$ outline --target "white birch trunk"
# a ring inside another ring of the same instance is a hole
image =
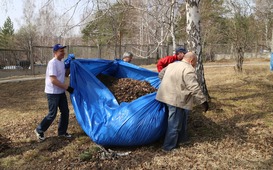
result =
[[[188,45],[188,49],[195,52],[196,53],[198,58],[197,61],[198,62],[196,68],[196,70],[198,81],[204,94],[206,95],[207,99],[210,99],[206,85],[204,74],[204,70],[202,62],[202,56],[201,58],[202,52],[201,40],[200,27],[200,15],[198,7],[199,7],[200,0],[186,0],[187,23],[187,24],[187,28],[186,29],[188,36],[188,41],[187,39]]]
[[[175,54],[176,44],[176,40],[174,27],[175,21],[175,15],[174,17],[175,13],[174,14],[175,2],[176,4],[175,0],[172,0],[172,2],[171,6],[172,4],[171,9],[171,32],[173,47],[173,54]]]

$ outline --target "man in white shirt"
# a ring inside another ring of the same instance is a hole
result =
[[[48,63],[46,72],[45,85],[45,92],[47,96],[49,110],[48,114],[41,122],[35,130],[38,139],[41,141],[45,140],[44,132],[45,132],[56,118],[58,107],[61,113],[58,128],[58,136],[70,138],[71,136],[67,131],[69,120],[69,111],[67,99],[65,92],[66,90],[72,94],[74,89],[65,83],[65,78],[70,74],[70,68],[66,69],[63,60],[65,53],[63,49],[67,47],[59,44],[55,44],[53,48],[54,57]]]

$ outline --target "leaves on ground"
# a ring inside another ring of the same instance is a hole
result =
[[[235,73],[232,67],[213,67],[205,68],[205,76],[209,93],[211,97],[210,108],[208,112],[202,114],[202,108],[198,106],[195,107],[189,118],[188,125],[188,131],[191,138],[189,144],[180,146],[174,151],[167,153],[161,151],[162,139],[156,142],[146,146],[132,147],[116,147],[106,148],[123,153],[130,152],[130,154],[114,159],[101,159],[101,150],[83,131],[80,127],[76,119],[71,103],[69,105],[71,113],[70,115],[69,132],[73,134],[73,139],[68,139],[58,138],[57,133],[59,114],[53,123],[45,134],[47,138],[44,142],[38,142],[33,131],[38,124],[47,113],[47,102],[44,92],[44,80],[37,80],[12,83],[6,83],[0,84],[1,93],[0,94],[0,142],[0,169],[122,169],[242,169],[272,169],[273,165],[273,107],[272,103],[273,99],[272,91],[273,87],[273,76],[267,65],[262,66],[243,66],[244,72],[240,74]]]

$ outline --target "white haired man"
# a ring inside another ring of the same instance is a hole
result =
[[[207,100],[202,91],[197,81],[197,77],[195,72],[195,68],[197,61],[197,56],[192,52],[187,52],[184,57],[182,61],[176,62],[169,64],[163,72],[161,76],[163,77],[155,99],[166,104],[168,108],[168,125],[164,140],[163,149],[165,151],[170,151],[176,147],[180,143],[184,143],[187,139],[187,135],[186,133],[188,116],[193,107],[194,100],[198,104],[202,104],[206,112],[209,106]]]
[[[133,55],[131,52],[124,52],[122,59],[125,63],[126,62],[130,63],[132,61]]]

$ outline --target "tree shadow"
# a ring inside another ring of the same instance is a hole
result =
[[[150,144],[142,146],[119,147],[111,146],[105,148],[110,149],[119,152],[133,152],[126,156],[118,158],[114,160],[108,161],[97,159],[97,164],[100,164],[99,168],[106,169],[110,167],[114,169],[127,168],[132,168],[141,164],[145,162],[151,162],[156,157],[166,156],[172,152],[163,152],[161,148],[162,148],[164,137],[163,135],[160,139]],[[209,118],[206,117],[202,112],[202,108],[196,107],[190,115],[188,122],[188,131],[191,137],[190,144],[181,147],[194,147],[194,143],[201,142],[217,140],[221,140],[226,135],[230,132],[220,125],[214,122]],[[210,103],[211,108],[219,114],[224,114],[224,110],[216,103]],[[129,167],[125,167],[125,165],[130,165]]]
[[[264,118],[268,113],[270,111],[263,111],[263,110],[249,114],[239,114],[240,110],[232,109],[239,113],[231,117],[224,116],[226,115],[225,108],[236,108],[236,104],[227,104],[222,101],[231,100],[236,101],[262,97],[264,101],[270,99],[271,93],[252,91],[256,94],[247,94],[248,90],[247,88],[240,91],[240,93],[244,92],[248,95],[243,95],[234,97],[221,99],[213,98],[209,104],[211,113],[222,118],[217,121],[217,123],[203,113],[201,106],[195,107],[189,116],[188,125],[188,131],[191,138],[190,144],[182,147],[195,147],[194,144],[210,141],[219,141],[228,136],[239,143],[248,142],[249,133],[249,129],[266,126],[263,125],[247,123],[249,122]],[[136,167],[146,162],[152,162],[153,159],[158,156],[163,156],[170,153],[161,152],[161,148],[163,143],[163,136],[161,139],[148,145],[131,147],[109,147],[106,149],[110,149],[120,152],[126,152],[131,151],[131,154],[111,160],[104,160],[97,158],[87,161],[76,162],[80,164],[90,164],[96,162],[92,166],[98,169],[123,169]],[[35,140],[24,142],[12,143],[4,135],[3,140],[8,141],[3,144],[4,148],[0,150],[0,158],[4,158],[10,156],[22,155],[28,151],[35,149],[38,149],[38,153],[42,153],[50,156],[51,153],[62,149],[79,137],[84,136],[88,136],[84,132],[74,133],[72,139],[64,140],[58,137],[48,137],[45,141],[40,143]],[[239,87],[231,84],[227,87],[214,87],[213,90],[224,94],[227,93],[236,93],[235,86]],[[260,86],[262,86],[268,90],[272,89],[272,85],[259,82],[253,82]],[[264,164],[272,165],[272,159],[268,159]],[[76,158],[69,158],[71,162]],[[90,139],[90,144],[93,145],[92,139]],[[131,167],[125,167],[125,165],[129,165]],[[243,123],[242,125],[238,126],[239,123]],[[248,80],[246,83],[250,83]]]
[[[2,157],[3,153],[7,150],[11,148],[11,143],[12,143],[10,139],[0,134],[0,159]]]
[[[203,108],[200,107],[202,106],[196,106],[193,111],[190,113],[188,121],[188,131],[191,143],[190,144],[190,145],[194,145],[194,143],[201,142],[216,140],[219,140],[225,136],[227,132],[222,126],[217,123],[216,123],[211,119],[205,116],[203,112]],[[224,111],[221,106],[220,106],[213,102],[209,102],[210,109],[208,110],[213,110],[218,114],[224,114]]]
[[[9,147],[2,151],[1,152],[0,158],[3,158],[11,156],[22,155],[27,152],[35,149],[36,150],[37,148],[38,152],[36,153],[43,153],[43,155],[49,155],[53,152],[60,150],[65,147],[71,142],[76,139],[73,137],[69,139],[68,138],[53,136],[55,137],[48,137],[43,141],[32,140],[27,142],[11,142],[9,143]]]
[[[209,118],[202,113],[202,107],[196,107],[192,112],[189,117],[188,125],[188,129],[189,133],[192,138],[191,143],[189,147],[193,146],[194,143],[201,143],[207,141],[218,141],[224,138],[228,137],[233,139],[240,143],[243,142],[248,142],[249,138],[249,129],[254,128],[267,128],[267,125],[255,124],[251,124],[259,119],[263,119],[270,113],[262,111],[248,114],[241,114],[239,113],[231,117],[225,116],[225,112],[223,108],[236,108],[236,105],[224,104],[214,98],[214,102],[210,102],[210,111],[212,111],[214,115],[221,117],[216,123],[210,118]],[[248,97],[254,97],[251,95],[247,95],[249,96],[237,97],[241,100],[245,99]],[[262,94],[255,95],[255,97],[265,95],[261,93]],[[240,126],[237,124],[241,124]]]

